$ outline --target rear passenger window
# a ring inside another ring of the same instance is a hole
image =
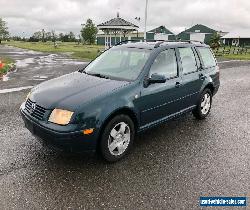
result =
[[[150,71],[150,75],[157,73],[157,74],[164,75],[167,79],[175,77],[178,75],[177,67],[177,63],[176,59],[175,50],[173,49],[167,49],[169,50],[162,51],[156,58],[154,62],[151,67]]]
[[[192,48],[188,47],[190,48],[179,48],[179,51],[182,65],[183,69],[183,74],[186,74],[197,71],[197,65],[194,53],[192,49]]]
[[[197,49],[199,52],[203,61],[205,69],[206,68],[212,67],[216,66],[216,62],[212,53],[210,49],[210,48],[201,47],[197,47]]]

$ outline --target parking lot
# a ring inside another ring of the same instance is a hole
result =
[[[29,89],[13,92],[7,91],[13,88],[29,87],[51,78],[76,70],[86,63],[70,59],[64,55],[51,55],[10,48],[1,48],[0,53],[10,56],[19,61],[17,71],[9,74],[9,81],[4,82],[0,81],[0,90],[4,90],[0,95],[0,209],[199,209],[199,199],[200,195],[211,196],[250,196],[250,62],[242,61],[233,62],[227,61],[219,64],[221,68],[221,85],[218,94],[214,97],[212,111],[208,118],[203,121],[198,121],[190,114],[174,120],[139,135],[129,156],[121,161],[114,164],[107,164],[95,155],[77,155],[54,152],[43,148],[37,140],[25,129],[19,113],[19,106],[24,101]]]

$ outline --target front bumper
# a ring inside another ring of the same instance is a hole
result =
[[[96,150],[96,147],[97,139],[95,134],[89,135],[84,135],[81,131],[77,131],[69,132],[70,131],[63,132],[61,131],[59,132],[43,126],[38,121],[34,119],[27,113],[25,111],[21,105],[20,112],[26,128],[44,145],[52,149],[62,151],[66,151],[79,153],[84,152],[92,152]]]

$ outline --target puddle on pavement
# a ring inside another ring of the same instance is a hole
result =
[[[21,60],[17,60],[16,62],[16,66],[17,68],[21,68],[29,66],[31,64],[35,63],[35,62],[34,58],[28,58]]]
[[[30,80],[37,81],[43,81],[49,78],[47,77],[49,76],[44,76],[36,75],[35,77],[34,75],[32,79],[28,79]]]
[[[41,76],[37,75],[32,77],[42,79],[47,79],[49,77],[47,76]]]
[[[15,72],[20,70],[23,69],[25,70],[26,74],[30,74],[28,72],[31,68],[32,72],[34,70],[38,72],[45,68],[48,69],[55,67],[67,65],[75,65],[77,66],[86,64],[86,62],[75,60],[71,58],[65,57],[63,56],[65,55],[57,54],[41,55],[42,53],[41,52],[37,52],[30,50],[25,50],[14,48],[16,50],[7,53],[12,54],[23,55],[27,57],[23,59],[20,59],[21,57],[16,60],[16,71],[13,72]],[[37,75],[32,77],[32,76],[27,79],[30,80],[34,80],[43,81],[48,79],[48,76],[44,75]],[[8,74],[3,77],[3,81],[8,81],[11,73],[9,74]],[[49,72],[52,73],[52,75],[49,76],[51,77],[52,76],[53,78],[53,73],[52,71]]]
[[[16,64],[17,68],[22,68],[27,67],[31,64],[36,64],[39,66],[36,66],[33,68],[38,69],[45,66],[50,67],[56,65],[81,65],[86,64],[86,62],[74,60],[69,58],[64,58],[59,55],[55,54],[49,54],[51,55],[40,56],[32,58],[26,58],[21,60],[17,60]]]

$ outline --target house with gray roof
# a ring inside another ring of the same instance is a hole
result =
[[[236,32],[231,32],[227,34],[221,38],[223,43],[226,45],[233,46],[249,46],[250,48],[250,33],[248,31],[244,31],[238,32],[240,31],[234,31]]]

